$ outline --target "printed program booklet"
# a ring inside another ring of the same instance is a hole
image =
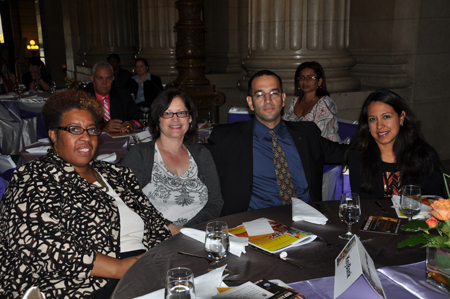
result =
[[[400,226],[401,220],[397,218],[386,217],[380,216],[370,216],[366,218],[361,227],[360,230],[363,231],[382,233],[389,234],[398,234],[398,231]]]
[[[290,247],[303,245],[312,242],[316,237],[316,235],[295,228],[289,227],[283,224],[270,220],[268,220],[271,226],[275,233],[253,236],[249,237],[244,226],[243,225],[233,228],[229,229],[229,233],[230,233],[239,237],[248,237],[251,244],[261,249],[271,253],[277,252],[286,249]]]

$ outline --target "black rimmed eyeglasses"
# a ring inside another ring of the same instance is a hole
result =
[[[299,76],[298,79],[300,81],[305,81],[303,80],[310,81],[318,79],[317,76],[312,75],[308,75],[306,76]]]
[[[278,99],[280,96],[280,91],[278,90],[273,90],[268,93],[264,93],[266,92],[259,91],[254,94],[253,93],[253,98],[255,98],[257,100],[261,100],[265,99],[266,95],[269,95],[269,98],[272,99]]]
[[[173,118],[174,115],[177,115],[178,118],[185,118],[189,116],[189,111],[184,111],[172,112],[166,111],[161,114],[161,117],[166,119]]]
[[[93,136],[97,136],[101,134],[103,132],[98,128],[91,128],[85,129],[79,126],[68,126],[64,127],[57,127],[57,129],[69,132],[70,133],[76,135],[80,135],[84,133],[86,131],[89,135]]]

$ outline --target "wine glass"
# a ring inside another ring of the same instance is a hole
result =
[[[408,217],[408,221],[411,221],[413,216],[420,212],[422,203],[421,198],[421,190],[419,186],[415,185],[406,185],[402,187],[402,192],[400,202],[400,208],[403,213]]]
[[[173,299],[175,298],[180,299],[190,299],[195,297],[194,275],[191,269],[183,267],[176,267],[168,270],[166,276],[165,299]]]
[[[339,216],[340,220],[348,225],[348,231],[339,235],[339,238],[349,240],[355,235],[350,231],[353,224],[358,222],[361,214],[360,203],[360,198],[358,194],[350,192],[346,192],[341,195],[341,199],[339,209]]]
[[[143,130],[145,130],[147,128],[148,124],[148,113],[141,113],[140,116],[140,122]]]
[[[215,260],[214,266],[217,268],[218,264],[227,257],[229,248],[229,240],[228,227],[226,222],[219,221],[208,222],[206,227],[205,244],[205,251],[208,257]]]

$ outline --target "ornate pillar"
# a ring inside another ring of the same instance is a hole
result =
[[[122,67],[129,68],[134,66],[134,55],[136,54],[135,43],[136,45],[135,30],[133,23],[134,16],[133,11],[133,0],[99,0],[97,1],[84,1],[85,14],[79,16],[87,23],[86,27],[87,49],[81,53],[83,66],[91,67],[97,62],[102,60],[105,61],[108,55],[113,52],[117,54],[121,57],[121,63]]]
[[[175,0],[138,0],[138,21],[140,46],[137,57],[142,57],[148,60],[149,64],[149,71],[161,77],[164,83],[168,83],[175,78],[177,74],[176,63],[176,35],[174,29],[177,18],[177,13],[175,5]]]
[[[254,73],[263,69],[269,69],[277,73],[282,78],[285,92],[289,94],[294,94],[294,76],[295,70],[300,63],[313,60],[318,61],[325,69],[328,91],[333,92],[340,92],[353,90],[359,87],[359,81],[350,77],[350,69],[355,63],[355,59],[349,56],[349,28],[350,0],[279,0],[275,1],[265,0],[249,0],[249,34],[248,57],[242,61],[243,67],[249,72],[238,84],[242,90],[247,90],[247,82]]]
[[[205,28],[203,18],[203,0],[179,0],[175,3],[179,13],[179,19],[175,27],[177,34],[176,51],[178,75],[171,85],[184,89],[193,99],[199,112],[200,121],[204,119],[204,115],[208,112],[213,112],[216,122],[218,122],[218,107],[225,102],[225,97],[223,93],[216,92],[214,86],[209,84],[210,82],[205,76],[205,69],[206,65],[205,60],[206,56],[205,43]]]

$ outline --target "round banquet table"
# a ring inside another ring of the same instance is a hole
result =
[[[347,226],[339,221],[338,212],[339,201],[312,203],[318,210],[327,215],[331,221],[325,225],[317,225],[302,221],[292,222],[292,206],[281,206],[245,212],[224,217],[217,219],[228,222],[229,228],[240,226],[242,222],[254,220],[263,217],[318,235],[332,244],[340,244],[339,246],[327,247],[326,243],[318,239],[308,244],[287,249],[288,259],[303,267],[297,267],[276,258],[250,248],[246,246],[246,253],[239,257],[229,254],[225,262],[230,272],[228,279],[255,281],[259,279],[279,279],[288,283],[335,275],[335,259],[343,248],[346,242],[338,238],[338,234],[346,231]],[[167,270],[174,267],[187,267],[193,270],[195,277],[204,274],[207,269],[211,267],[206,260],[177,254],[181,251],[205,256],[203,244],[180,233],[165,241],[146,253],[127,271],[117,286],[112,298],[132,298],[146,294],[164,287],[164,281]],[[418,247],[397,249],[397,244],[411,234],[401,231],[395,235],[359,231],[363,219],[371,215],[381,215],[381,208],[370,200],[362,200],[361,205],[362,214],[360,223],[353,225],[352,231],[357,233],[365,248],[373,260],[377,268],[387,266],[408,264],[424,260],[426,255],[426,249]],[[384,216],[396,217],[394,209],[389,208],[392,202],[385,200],[379,200],[390,214]],[[206,228],[206,222],[195,227],[202,230]],[[401,221],[406,223],[406,218]]]

